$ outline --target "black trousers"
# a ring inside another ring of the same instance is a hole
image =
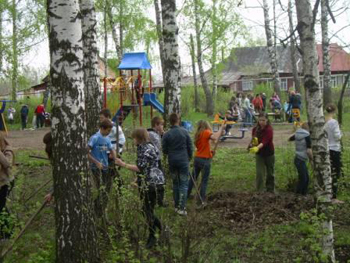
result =
[[[0,188],[0,213],[3,212],[4,207],[6,206],[6,202],[9,190],[8,192],[8,185],[5,185]]]
[[[143,213],[146,218],[149,230],[149,235],[154,237],[155,235],[156,229],[157,227],[160,231],[162,227],[160,220],[155,216],[154,211],[155,206],[157,201],[157,192],[155,189],[151,189],[143,190],[145,189],[140,189],[140,197],[142,201],[143,199],[143,205],[142,209]]]
[[[339,179],[341,175],[342,169],[341,152],[335,151],[330,150],[330,154],[331,170],[332,182],[333,198],[335,198],[337,197],[338,185],[338,179]]]
[[[27,120],[27,116],[21,115],[21,119],[22,129],[25,129],[26,127]]]

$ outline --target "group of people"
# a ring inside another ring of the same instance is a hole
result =
[[[264,179],[267,192],[275,192],[275,183],[274,166],[275,162],[273,138],[273,129],[269,121],[266,113],[260,113],[258,117],[258,122],[252,131],[252,138],[248,148],[250,153],[256,154],[256,188],[259,192],[264,190]],[[330,104],[325,107],[326,113],[325,133],[327,134],[331,167],[332,187],[332,202],[337,203],[341,203],[341,201],[337,199],[338,187],[338,179],[340,178],[342,170],[341,151],[341,140],[342,134],[337,121],[334,117],[337,109],[334,104]],[[308,161],[312,162],[313,158],[311,147],[311,141],[309,129],[307,123],[303,123],[296,131],[295,134],[290,137],[288,141],[294,141],[295,145],[296,155],[295,153],[294,163],[298,173],[298,181],[296,189],[297,194],[307,195],[309,184],[309,175],[307,165]]]
[[[45,120],[48,120],[50,116],[48,115],[50,114],[45,111],[45,107],[44,104],[40,104],[35,108],[33,122],[33,127],[38,128],[42,128],[45,124]],[[27,127],[29,112],[29,108],[27,104],[23,104],[21,107],[20,111],[21,125],[22,130],[26,129]],[[8,110],[7,111],[7,118],[9,122],[9,124],[13,124],[14,122],[16,110],[13,106],[10,106]]]
[[[235,96],[232,97],[229,103],[228,110],[227,110],[224,118],[231,121],[242,121],[245,126],[253,126],[253,122],[254,118],[257,122],[257,117],[260,113],[267,112],[268,106],[270,107],[272,113],[276,113],[276,116],[280,116],[283,109],[286,114],[288,122],[300,121],[300,112],[302,103],[301,98],[301,94],[291,90],[288,94],[288,101],[285,102],[283,106],[280,98],[275,91],[269,100],[268,100],[265,93],[259,93],[254,96],[251,94],[245,94],[239,93]],[[227,133],[229,133],[229,125],[226,129]],[[269,104],[266,103],[269,101]]]

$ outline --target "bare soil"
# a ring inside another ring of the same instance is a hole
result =
[[[42,129],[32,130],[19,130],[9,131],[8,133],[8,137],[7,137],[12,146],[15,150],[20,149],[21,149],[44,150],[45,146],[43,142],[43,138],[46,133],[50,131],[50,128],[40,128]]]

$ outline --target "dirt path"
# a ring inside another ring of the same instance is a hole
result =
[[[19,130],[9,131],[8,138],[15,150],[16,149],[29,149],[44,150],[44,145],[42,141],[44,136],[51,128],[42,128],[44,129],[32,130]],[[279,146],[286,145],[287,141],[289,137],[292,133],[292,126],[288,125],[283,126],[276,126],[274,130],[274,142],[275,146]],[[246,148],[250,141],[251,137],[251,128],[245,132],[245,135],[243,139],[228,139],[225,141],[219,143],[219,147],[227,147]],[[236,136],[240,136],[240,133],[237,128],[233,128],[230,133]]]
[[[19,130],[9,131],[8,133],[8,137],[7,137],[11,144],[14,149],[27,149],[44,150],[45,146],[43,142],[43,138],[46,133],[50,131],[50,128],[41,128],[43,129],[33,130],[23,130],[25,131]]]

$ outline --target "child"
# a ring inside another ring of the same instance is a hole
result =
[[[298,194],[305,195],[307,194],[308,187],[309,181],[309,176],[306,161],[307,163],[307,159],[312,160],[311,140],[309,131],[307,123],[303,123],[301,127],[297,130],[295,134],[289,138],[289,141],[295,141],[296,153],[294,163],[297,169],[298,173],[299,179],[296,191]]]
[[[6,205],[7,197],[14,179],[11,174],[11,170],[14,162],[14,154],[8,142],[5,138],[3,133],[0,131],[0,214],[5,212],[4,209]],[[7,218],[2,218],[0,225],[0,238],[9,238],[9,230],[5,231],[9,224]]]
[[[110,180],[110,175],[108,169],[109,165],[108,160],[108,152],[109,150],[111,159],[115,160],[116,156],[115,152],[113,148],[110,140],[108,137],[111,131],[113,126],[112,122],[108,120],[105,120],[100,123],[100,130],[90,138],[88,143],[89,149],[88,158],[91,163],[91,168],[95,185],[98,190],[98,195],[95,201],[95,211],[97,216],[100,217],[104,214],[104,211],[107,205],[108,199],[108,189],[106,189]]]
[[[151,120],[151,124],[152,128],[148,129],[147,130],[149,135],[150,141],[157,149],[159,154],[158,159],[159,157],[159,168],[163,171],[161,160],[162,151],[161,144],[161,138],[164,132],[164,120],[160,117],[156,116]],[[164,185],[161,185],[157,190],[157,202],[159,206],[163,207],[167,206],[164,203],[164,194],[165,188],[164,190]]]
[[[8,116],[9,124],[13,124],[14,122],[14,115],[16,111],[13,107],[10,107],[8,110]]]
[[[159,153],[157,149],[150,141],[147,130],[143,128],[139,128],[133,131],[132,136],[137,147],[137,158],[136,165],[127,164],[120,159],[116,159],[116,164],[127,169],[138,173],[137,179],[141,200],[143,200],[143,212],[146,217],[149,229],[149,237],[146,246],[149,249],[153,247],[156,243],[155,231],[157,227],[161,232],[162,225],[159,219],[154,215],[154,209],[157,198],[157,189],[159,185],[164,185],[164,176],[159,167]]]
[[[342,167],[341,154],[341,140],[342,134],[339,127],[339,123],[334,118],[336,111],[336,107],[333,103],[326,106],[326,118],[325,130],[328,136],[331,167],[332,180],[333,198],[333,203],[341,203],[342,201],[335,199],[337,198],[338,184],[338,180],[341,174]]]
[[[206,191],[210,174],[211,165],[211,161],[213,156],[213,153],[210,148],[210,141],[214,141],[218,140],[224,129],[224,125],[221,125],[220,130],[213,134],[211,127],[207,121],[201,120],[198,125],[194,140],[197,150],[195,153],[193,178],[190,178],[189,182],[188,191],[188,196],[190,196],[194,183],[197,179],[202,170],[202,178],[200,186],[200,193],[199,200],[201,205],[205,206],[206,196]]]
[[[252,134],[252,138],[251,142],[248,147],[249,152],[255,154],[256,158],[256,187],[259,192],[263,191],[263,181],[266,174],[266,190],[269,192],[274,193],[275,187],[274,165],[275,163],[274,149],[273,138],[273,130],[271,125],[268,119],[268,115],[265,113],[260,113],[258,117],[258,121],[257,125],[253,129]]]

